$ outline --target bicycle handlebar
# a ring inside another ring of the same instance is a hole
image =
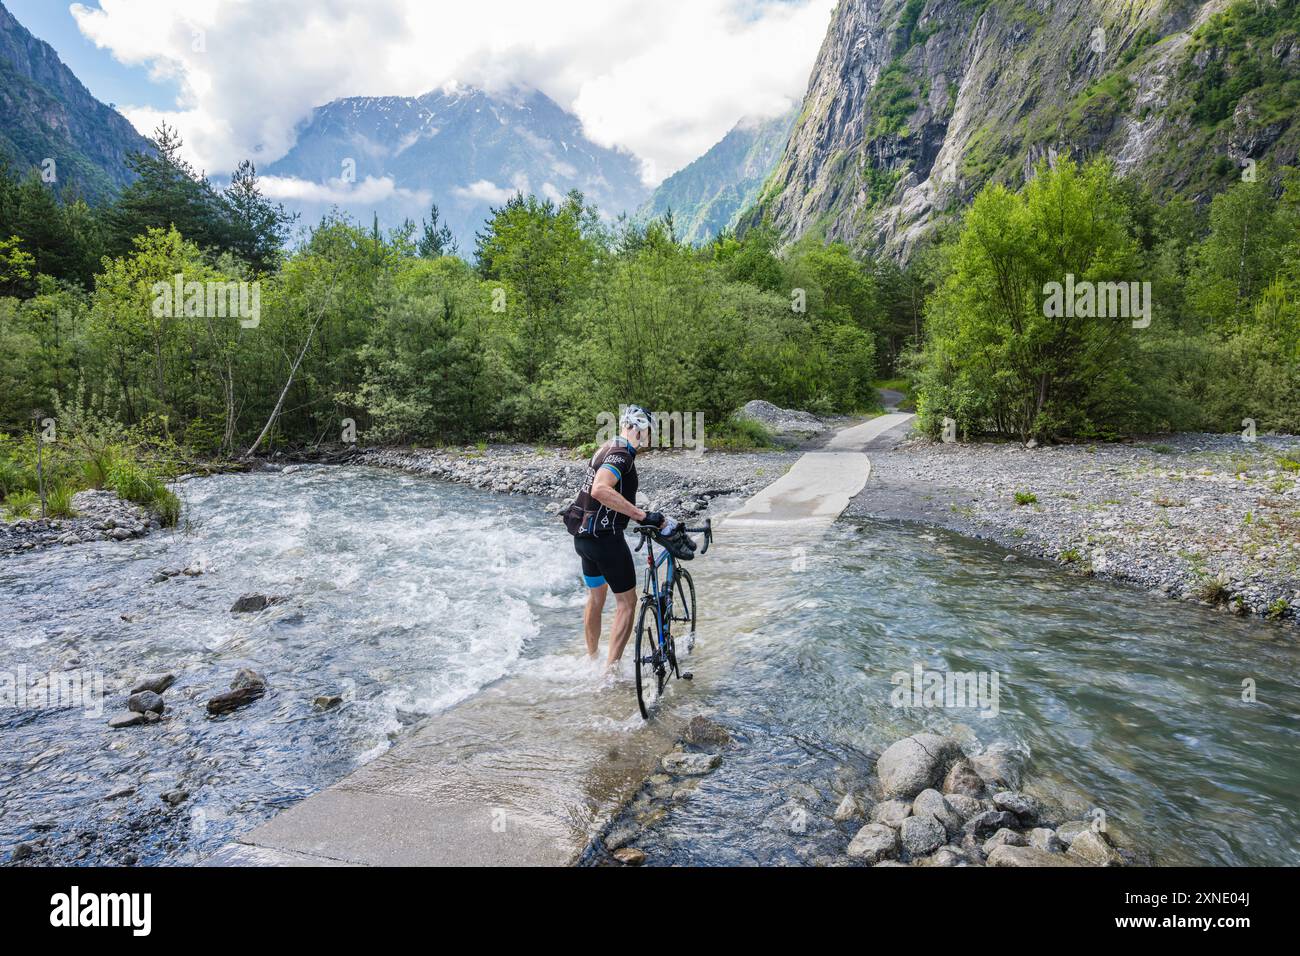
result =
[[[699,553],[702,555],[706,553],[712,541],[713,535],[711,524],[711,519],[706,519],[704,526],[692,528],[683,525],[683,529],[687,534],[704,534],[704,544]],[[649,536],[658,532],[658,528],[641,523],[630,528],[634,532],[640,534],[642,538],[634,550],[639,552]]]

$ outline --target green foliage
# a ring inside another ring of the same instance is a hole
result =
[[[66,482],[57,482],[47,491],[46,502],[46,513],[49,518],[65,519],[76,517],[76,512],[72,502],[76,489],[70,484]]]
[[[39,498],[36,491],[28,490],[8,494],[4,500],[4,513],[7,520],[12,521],[39,516]]]
[[[1036,494],[1029,492],[1015,492],[1014,497],[1015,503],[1019,506],[1023,506],[1037,503],[1038,500]]]
[[[1225,10],[1208,19],[1196,32],[1181,70],[1180,81],[1189,91],[1192,119],[1201,125],[1214,126],[1230,118],[1243,97],[1249,96],[1256,105],[1263,122],[1290,116],[1300,95],[1300,79],[1285,58],[1273,54],[1279,42],[1294,43],[1300,34],[1300,4],[1290,0],[1262,3],[1255,0],[1238,0]]]
[[[708,433],[706,443],[708,448],[726,450],[748,450],[768,448],[774,445],[771,432],[760,422],[746,418],[737,418],[733,416],[728,418]]]

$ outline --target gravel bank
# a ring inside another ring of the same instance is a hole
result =
[[[1300,437],[1263,435],[1253,444],[1232,435],[1185,434],[1128,443],[1027,448],[1013,443],[944,444],[906,437],[891,448],[871,449],[873,473],[863,493],[850,505],[849,515],[917,520],[995,541],[1011,549],[1174,597],[1221,605],[1241,615],[1254,614],[1294,624],[1300,603],[1300,475],[1283,460],[1300,458]]]
[[[0,521],[0,554],[11,554],[57,545],[69,545],[102,540],[125,540],[145,535],[161,527],[158,520],[145,509],[130,502],[119,499],[115,493],[107,491],[87,490],[76,493],[73,498],[74,518],[62,519],[23,519],[13,522]]]

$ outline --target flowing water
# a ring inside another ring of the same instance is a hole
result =
[[[522,718],[591,709],[589,734],[651,752],[662,742],[640,724],[630,683],[604,686],[582,660],[575,623],[583,597],[567,535],[532,502],[381,471],[321,467],[284,475],[219,476],[183,484],[190,528],[121,544],[105,542],[0,559],[0,671],[32,684],[51,671],[104,677],[103,713],[87,715],[84,707],[10,706],[0,713],[0,855],[20,842],[46,841],[37,862],[194,862],[283,808],[331,784],[386,750],[423,716],[467,714],[457,732],[506,737]],[[885,523],[844,523],[802,545],[719,534],[715,550],[693,564],[703,620],[690,664],[697,679],[671,685],[661,722],[702,709],[733,721],[745,743],[646,838],[675,862],[798,862],[834,854],[845,836],[818,817],[795,838],[785,820],[790,799],[847,770],[865,771],[867,755],[922,727],[957,733],[973,749],[996,745],[1021,750],[1033,788],[1076,814],[1101,806],[1121,840],[1159,863],[1300,863],[1300,735],[1295,632],[1194,608],[1028,563],[1004,563],[1000,550],[939,532]],[[893,676],[916,668],[997,676],[997,696],[980,707],[895,706]],[[136,676],[157,670],[177,673],[163,723],[121,730],[106,728]],[[245,665],[267,675],[266,698],[228,716],[209,718],[202,704]],[[561,732],[529,757],[528,773],[576,750],[573,736]],[[234,599],[250,591],[287,597],[259,615],[229,614]],[[525,688],[536,698],[485,707],[483,688]],[[152,583],[156,570],[198,561],[206,573]],[[311,703],[320,694],[340,694],[343,705],[323,712]],[[190,797],[171,810],[158,795],[179,788]],[[1254,682],[1256,700],[1242,700],[1247,680]]]

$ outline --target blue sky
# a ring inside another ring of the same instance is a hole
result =
[[[174,105],[177,93],[176,85],[168,80],[152,81],[146,67],[128,67],[116,61],[110,51],[98,47],[82,35],[70,12],[70,4],[61,0],[0,0],[19,22],[35,36],[51,45],[65,64],[71,69],[96,98],[106,103],[167,109]],[[88,0],[83,5],[94,8],[99,5],[92,0]]]

